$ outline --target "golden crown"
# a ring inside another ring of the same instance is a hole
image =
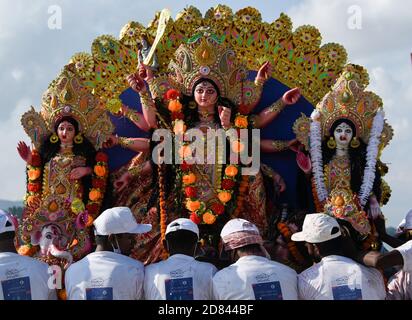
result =
[[[72,117],[78,122],[80,132],[94,144],[97,149],[101,148],[103,142],[107,140],[114,128],[106,112],[105,105],[101,102],[92,94],[88,88],[84,86],[76,74],[74,65],[70,64],[65,66],[57,80],[53,81],[42,97],[42,107],[39,113],[35,111],[33,107],[22,116],[21,122],[26,132],[31,138],[36,148],[39,148],[44,138],[55,130],[55,124],[61,119],[66,116]]]
[[[322,140],[330,135],[330,130],[334,123],[339,119],[348,119],[355,125],[356,131],[355,135],[366,143],[368,142],[370,133],[375,115],[382,108],[383,104],[381,98],[372,92],[364,91],[369,82],[369,77],[367,72],[363,67],[356,65],[350,64],[345,66],[340,76],[331,90],[317,105],[316,108],[321,115],[320,119],[322,131]],[[294,123],[294,131],[298,139],[308,148],[308,141],[310,126],[310,119],[305,116],[303,116]],[[389,124],[385,123],[381,139],[381,148],[385,147],[389,142],[393,135],[393,131]]]
[[[175,59],[169,64],[169,68],[173,73],[173,79],[183,93],[190,96],[192,95],[194,86],[197,81],[202,78],[206,78],[211,80],[216,84],[219,89],[221,96],[228,98],[233,101],[237,100],[241,93],[241,83],[246,77],[246,70],[238,61],[234,50],[221,43],[218,37],[209,32],[209,28],[201,28],[193,37],[188,40],[187,44],[182,44],[177,50],[175,54]]]

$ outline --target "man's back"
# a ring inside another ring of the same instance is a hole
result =
[[[377,269],[365,267],[346,257],[335,255],[331,255],[323,258],[320,262],[304,271],[298,277],[298,282],[299,298],[303,300],[384,300],[386,294],[382,276]]]
[[[53,289],[49,289],[48,284],[49,277],[48,272],[48,265],[32,258],[23,256],[10,252],[0,253],[0,280],[1,284],[0,291],[0,300],[56,300],[56,291]]]
[[[207,300],[212,299],[212,279],[217,270],[216,267],[209,263],[196,261],[193,257],[181,254],[174,254],[166,260],[161,262],[146,266],[145,272],[144,291],[146,300]]]
[[[249,255],[239,258],[237,262],[221,270],[214,276],[213,281],[214,298],[220,300],[245,300],[249,299],[264,300],[297,300],[297,275],[294,270],[284,265],[260,256]]]
[[[100,251],[91,253],[81,260],[69,267],[66,273],[65,279],[67,294],[69,300],[137,300],[142,299],[143,295],[142,291],[144,275],[144,268],[142,263],[123,255],[107,251]]]

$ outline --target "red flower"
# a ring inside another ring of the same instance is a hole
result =
[[[172,121],[177,120],[184,120],[184,114],[181,112],[172,112],[171,116],[172,120]]]
[[[180,92],[174,89],[170,89],[166,92],[165,97],[165,99],[168,100],[175,100],[179,98],[180,96]]]
[[[231,189],[235,186],[235,182],[233,180],[227,179],[223,179],[221,184],[222,188],[222,189],[226,190],[230,190]]]
[[[28,191],[31,192],[39,192],[41,189],[41,184],[39,183],[29,183],[28,186]]]
[[[190,219],[196,224],[200,224],[202,220],[197,214],[193,212],[192,214],[191,212]]]
[[[243,115],[245,115],[249,113],[249,108],[245,105],[241,104],[238,109],[239,113]]]
[[[181,169],[184,171],[188,171],[190,170],[192,165],[187,163],[184,161],[183,162],[181,165]]]
[[[99,205],[96,203],[91,203],[86,206],[87,208],[88,215],[89,214],[93,216],[97,215],[99,209]]]
[[[195,198],[197,194],[197,191],[195,187],[189,186],[185,188],[185,193],[188,198]]]
[[[33,152],[32,155],[31,165],[35,167],[41,166],[41,159],[40,155],[36,152]]]
[[[105,153],[101,152],[99,152],[97,153],[95,158],[97,162],[106,162],[108,161],[108,157]]]
[[[92,183],[93,188],[105,189],[106,185],[106,183],[104,179],[94,179],[93,178]]]
[[[211,209],[216,215],[220,215],[224,213],[225,209],[224,205],[220,203],[214,203],[213,205],[212,203]]]

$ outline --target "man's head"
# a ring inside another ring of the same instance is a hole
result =
[[[146,233],[150,231],[152,227],[150,224],[138,224],[135,219],[130,209],[126,207],[116,207],[106,210],[93,222],[95,229],[97,244],[105,249],[106,244],[110,244],[114,252],[129,255],[135,244],[135,240],[136,234]]]
[[[235,262],[239,257],[247,255],[255,255],[266,256],[268,255],[266,251],[263,247],[263,241],[258,229],[254,224],[246,220],[237,218],[238,219],[233,219],[227,222],[220,233],[224,249],[228,254],[231,262]]]
[[[405,238],[406,241],[411,240],[412,240],[412,210],[410,210],[407,214],[405,218],[402,220],[397,229],[397,233],[400,238]]]
[[[163,242],[164,248],[168,251],[170,255],[177,254],[183,254],[191,256],[195,255],[196,248],[199,237],[199,231],[198,227],[194,222],[189,219],[184,218],[180,218],[173,221],[167,226],[165,235],[165,239]]]
[[[14,244],[15,232],[17,225],[16,221],[15,220],[11,215],[0,209],[0,251],[9,251],[14,248]],[[16,249],[12,250],[14,252],[15,250]]]
[[[305,241],[308,245],[308,250],[311,255],[323,257],[334,254],[341,254],[342,252],[341,240],[342,240],[340,227],[336,219],[328,215],[321,213],[315,213],[306,215],[301,232],[298,232],[292,235],[291,239],[294,241]]]

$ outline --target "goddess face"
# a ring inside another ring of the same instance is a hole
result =
[[[353,135],[353,131],[351,127],[346,123],[342,123],[338,125],[334,131],[334,136],[337,146],[343,148],[347,148],[349,145],[352,139]]]
[[[210,106],[214,106],[217,101],[218,95],[216,90],[212,84],[206,81],[200,83],[195,87],[194,94],[194,98],[199,107],[205,109],[205,108],[209,108]]]
[[[76,133],[75,131],[75,127],[69,122],[68,121],[64,121],[60,123],[57,129],[57,134],[60,140],[63,144],[72,144]]]

